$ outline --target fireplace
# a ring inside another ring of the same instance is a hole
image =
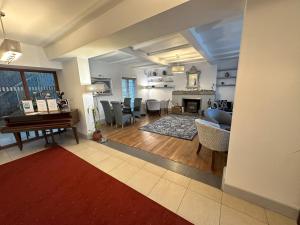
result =
[[[201,108],[201,99],[182,99],[182,105],[184,109],[184,112],[193,113],[198,113]]]

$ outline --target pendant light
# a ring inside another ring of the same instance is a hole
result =
[[[1,11],[0,12],[0,20],[2,28],[3,36],[4,39],[0,47],[0,60],[3,61],[4,61],[9,64],[10,63],[15,60],[16,60],[22,55],[20,42],[18,41],[13,40],[9,39],[6,39],[6,35],[2,19],[5,15],[5,13]]]
[[[172,74],[173,73],[184,73],[185,69],[185,66],[183,65],[181,65],[177,63],[171,67]],[[178,54],[176,54],[176,59],[179,60],[179,58],[180,58]]]

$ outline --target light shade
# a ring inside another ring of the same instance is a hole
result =
[[[97,84],[85,85],[85,92],[90,92],[88,93],[93,92],[91,93],[100,92],[104,92],[105,90],[105,84],[103,83],[99,83]]]
[[[171,69],[172,73],[184,73],[185,69],[186,68],[182,65],[175,65],[177,66],[172,66]]]
[[[17,59],[22,55],[20,42],[14,40],[8,39],[4,39],[0,47],[0,60],[9,63]]]

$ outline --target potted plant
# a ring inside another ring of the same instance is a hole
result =
[[[98,108],[89,108],[88,111],[88,113],[92,112],[94,122],[94,126],[95,130],[92,135],[92,140],[98,142],[102,140],[102,134],[100,129],[101,127],[100,119],[98,120],[96,119],[97,115],[97,112],[99,115],[99,111]]]

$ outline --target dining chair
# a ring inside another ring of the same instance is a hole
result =
[[[124,97],[123,108],[123,112],[126,113],[131,113],[131,98],[126,97],[125,99]]]
[[[115,122],[115,118],[113,110],[112,110],[110,105],[108,101],[101,100],[103,101],[100,101],[102,105],[105,117],[105,119],[106,123],[111,125],[112,127],[114,122]]]
[[[134,101],[134,108],[132,112],[133,118],[137,117],[140,118],[142,113],[142,98],[135,98]]]
[[[112,101],[111,103],[112,105],[115,117],[116,125],[116,129],[118,125],[121,125],[123,129],[125,123],[127,122],[131,122],[132,115],[130,114],[126,114],[122,112],[122,107],[120,102],[116,101]]]

